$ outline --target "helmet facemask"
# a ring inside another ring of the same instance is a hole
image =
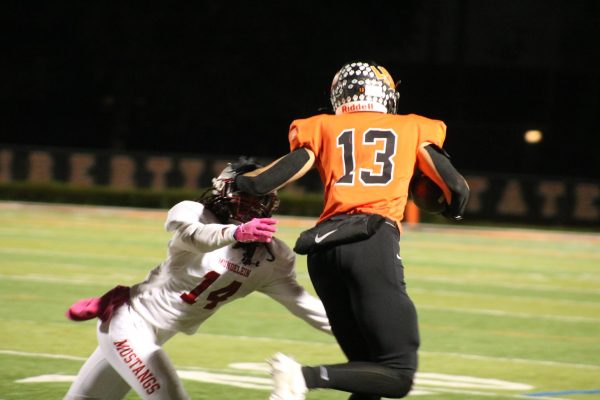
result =
[[[256,196],[241,192],[237,189],[234,182],[235,176],[241,173],[249,172],[259,167],[259,165],[252,163],[244,159],[236,164],[229,164],[217,178],[213,178],[213,183],[212,196],[204,201],[205,206],[217,216],[224,224],[232,221],[242,223],[247,222],[254,218],[259,218],[270,217],[277,209],[279,205],[279,200],[276,193],[272,193],[262,196]]]
[[[385,68],[374,62],[366,62],[356,61],[344,65],[336,74],[333,80],[330,93],[330,100],[333,108],[336,114],[340,114],[358,111],[368,111],[381,112],[393,114],[396,113],[397,105],[399,94],[396,90],[394,82],[391,76]]]

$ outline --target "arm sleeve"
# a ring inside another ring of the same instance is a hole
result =
[[[470,191],[468,184],[462,175],[455,169],[450,160],[448,153],[433,143],[424,147],[424,149],[429,156],[430,162],[427,160],[422,160],[423,163],[432,164],[433,168],[429,170],[441,178],[443,183],[450,192],[451,198],[446,209],[441,213],[447,218],[456,221],[461,220],[468,202]],[[434,175],[430,178],[436,180]]]
[[[236,176],[235,182],[239,190],[257,196],[261,196],[271,192],[286,183],[295,175],[303,169],[310,160],[308,152],[304,148],[300,148],[289,153],[272,164],[255,176],[241,175]]]
[[[258,174],[252,173],[237,176],[235,182],[240,190],[258,196],[266,194],[278,188],[283,186],[293,180],[297,179],[312,167],[314,159],[309,153],[318,154],[320,148],[321,136],[320,128],[324,115],[319,115],[310,118],[294,120],[290,126],[288,137],[290,145],[290,153],[271,164],[265,168],[260,169]]]
[[[184,201],[174,206],[169,212],[165,223],[165,227],[168,232],[175,232],[170,246],[176,246],[183,247],[192,252],[208,252],[213,250],[236,242],[234,235],[237,226],[233,224],[205,223],[201,221],[204,214],[204,206],[199,203],[191,201]]]

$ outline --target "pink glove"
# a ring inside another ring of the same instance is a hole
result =
[[[103,321],[109,321],[111,318],[115,310],[125,303],[129,303],[130,293],[130,288],[126,286],[121,286],[119,285],[109,291],[100,297],[97,297],[82,299],[74,303],[67,311],[66,316],[73,321],[83,321],[98,317]]]
[[[235,239],[240,242],[263,242],[267,243],[271,242],[274,232],[276,232],[275,224],[277,223],[277,220],[270,218],[253,218],[252,220],[238,226],[234,234]]]

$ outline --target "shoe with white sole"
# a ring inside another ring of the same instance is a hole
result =
[[[274,388],[268,400],[304,400],[307,389],[301,369],[301,365],[293,359],[281,353],[276,353],[269,362]]]

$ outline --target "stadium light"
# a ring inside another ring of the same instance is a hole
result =
[[[538,130],[527,130],[524,134],[524,139],[526,143],[531,144],[536,144],[542,141],[543,137],[543,135],[542,131]]]

